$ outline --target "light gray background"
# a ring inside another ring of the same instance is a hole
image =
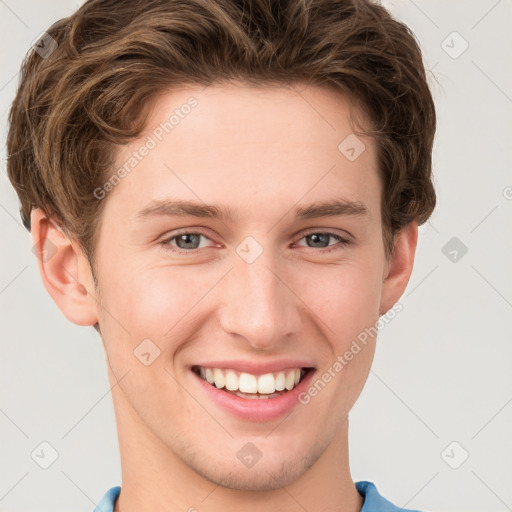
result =
[[[512,508],[511,421],[512,417],[511,326],[512,291],[511,278],[512,116],[511,38],[512,4],[510,0],[461,1],[401,0],[382,2],[415,32],[423,49],[437,106],[439,123],[434,153],[438,207],[430,222],[421,228],[415,268],[402,302],[404,309],[380,334],[373,368],[361,397],[350,415],[350,460],[354,480],[374,480],[381,494],[400,506],[435,511],[504,511]],[[0,209],[1,244],[0,281],[1,342],[0,351],[0,511],[90,511],[108,488],[121,483],[117,436],[104,353],[99,337],[92,328],[77,327],[65,319],[42,286],[30,237],[20,223],[18,200],[5,174],[7,111],[14,95],[21,60],[37,36],[58,19],[74,12],[80,1],[0,0],[0,99],[2,158]],[[49,442],[60,455],[54,464],[44,471],[30,456],[43,440]],[[454,236],[469,249],[456,263],[443,253],[443,247]],[[470,45],[467,50],[455,59],[465,43],[454,30]],[[466,452],[470,455],[457,470],[449,466],[459,465]]]

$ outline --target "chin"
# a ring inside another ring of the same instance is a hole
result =
[[[295,465],[292,469],[285,462],[284,466],[278,469],[265,467],[247,469],[241,468],[229,471],[222,472],[216,471],[211,474],[203,474],[203,476],[212,482],[224,488],[242,491],[266,491],[278,489],[288,485],[299,478],[306,469]]]
[[[244,467],[241,463],[234,464],[223,461],[212,460],[206,467],[192,467],[192,469],[211,482],[224,488],[242,491],[266,491],[279,489],[292,483],[300,478],[318,459],[322,453],[320,452],[314,456],[303,453],[291,457],[287,454],[274,455],[266,461],[264,456],[253,466],[249,468]]]

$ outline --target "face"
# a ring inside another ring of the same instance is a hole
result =
[[[335,365],[364,329],[375,325],[383,308],[383,284],[388,268],[383,245],[380,209],[381,184],[373,141],[359,135],[354,153],[341,144],[352,133],[350,101],[339,93],[319,87],[263,88],[226,84],[206,88],[186,87],[159,96],[142,137],[119,150],[118,169],[136,153],[146,153],[106,196],[96,255],[101,306],[96,311],[111,371],[119,382],[113,396],[126,421],[147,449],[169,460],[178,460],[207,479],[237,489],[277,488],[296,480],[334,444],[367,378],[376,342],[371,337],[348,364]],[[325,372],[331,372],[331,380],[309,393]],[[161,130],[176,109],[172,130]],[[158,142],[146,152],[139,149],[151,139]]]

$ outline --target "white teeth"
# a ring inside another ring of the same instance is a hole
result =
[[[270,373],[258,376],[258,392],[265,394],[270,394],[275,392],[275,381],[274,376]]]
[[[279,393],[273,393],[268,395],[264,394],[248,394],[237,391],[235,394],[240,397],[242,398],[249,399],[268,399],[275,398],[280,396]]]
[[[215,386],[220,389],[224,387],[225,385],[225,376],[223,371],[217,368],[215,368],[213,372],[214,376],[214,378]]]
[[[244,393],[258,393],[258,386],[256,376],[246,373],[241,373],[239,379],[238,389]]]
[[[206,368],[205,373],[206,379],[208,383],[213,384],[214,382],[214,374],[212,369],[210,368]]]
[[[269,395],[255,394],[246,394],[239,392],[234,393],[241,398],[250,399],[264,399],[275,398],[279,396],[281,396],[277,393],[274,393]]]
[[[231,391],[235,391],[238,390],[238,378],[236,374],[233,370],[228,370],[226,373],[226,377],[225,382],[226,388]]]
[[[276,377],[275,380],[275,390],[278,391],[283,391],[285,388],[285,374],[282,372],[278,372]]]
[[[199,367],[199,375],[205,380],[219,389],[223,388],[245,398],[272,398],[279,395],[279,392],[286,390],[290,391],[298,384],[304,371],[299,368],[291,369],[274,373],[268,373],[257,376],[246,372],[241,372],[231,369],[209,368]]]
[[[289,390],[293,389],[295,380],[295,372],[293,371],[289,371],[291,372],[287,372],[285,382],[285,386],[287,390]]]

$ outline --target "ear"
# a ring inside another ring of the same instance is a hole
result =
[[[37,208],[31,211],[31,229],[34,246],[33,251],[37,258],[39,270],[45,287],[52,298],[67,319],[76,324],[85,326],[97,324],[97,303],[95,286],[89,262],[76,241],[71,241],[68,237],[56,223],[49,219],[41,209]]]
[[[384,315],[400,298],[405,290],[412,272],[418,236],[418,225],[415,220],[405,226],[395,234],[394,243],[394,248],[387,264],[387,268],[383,278],[383,282],[381,296],[381,302],[379,314]]]

